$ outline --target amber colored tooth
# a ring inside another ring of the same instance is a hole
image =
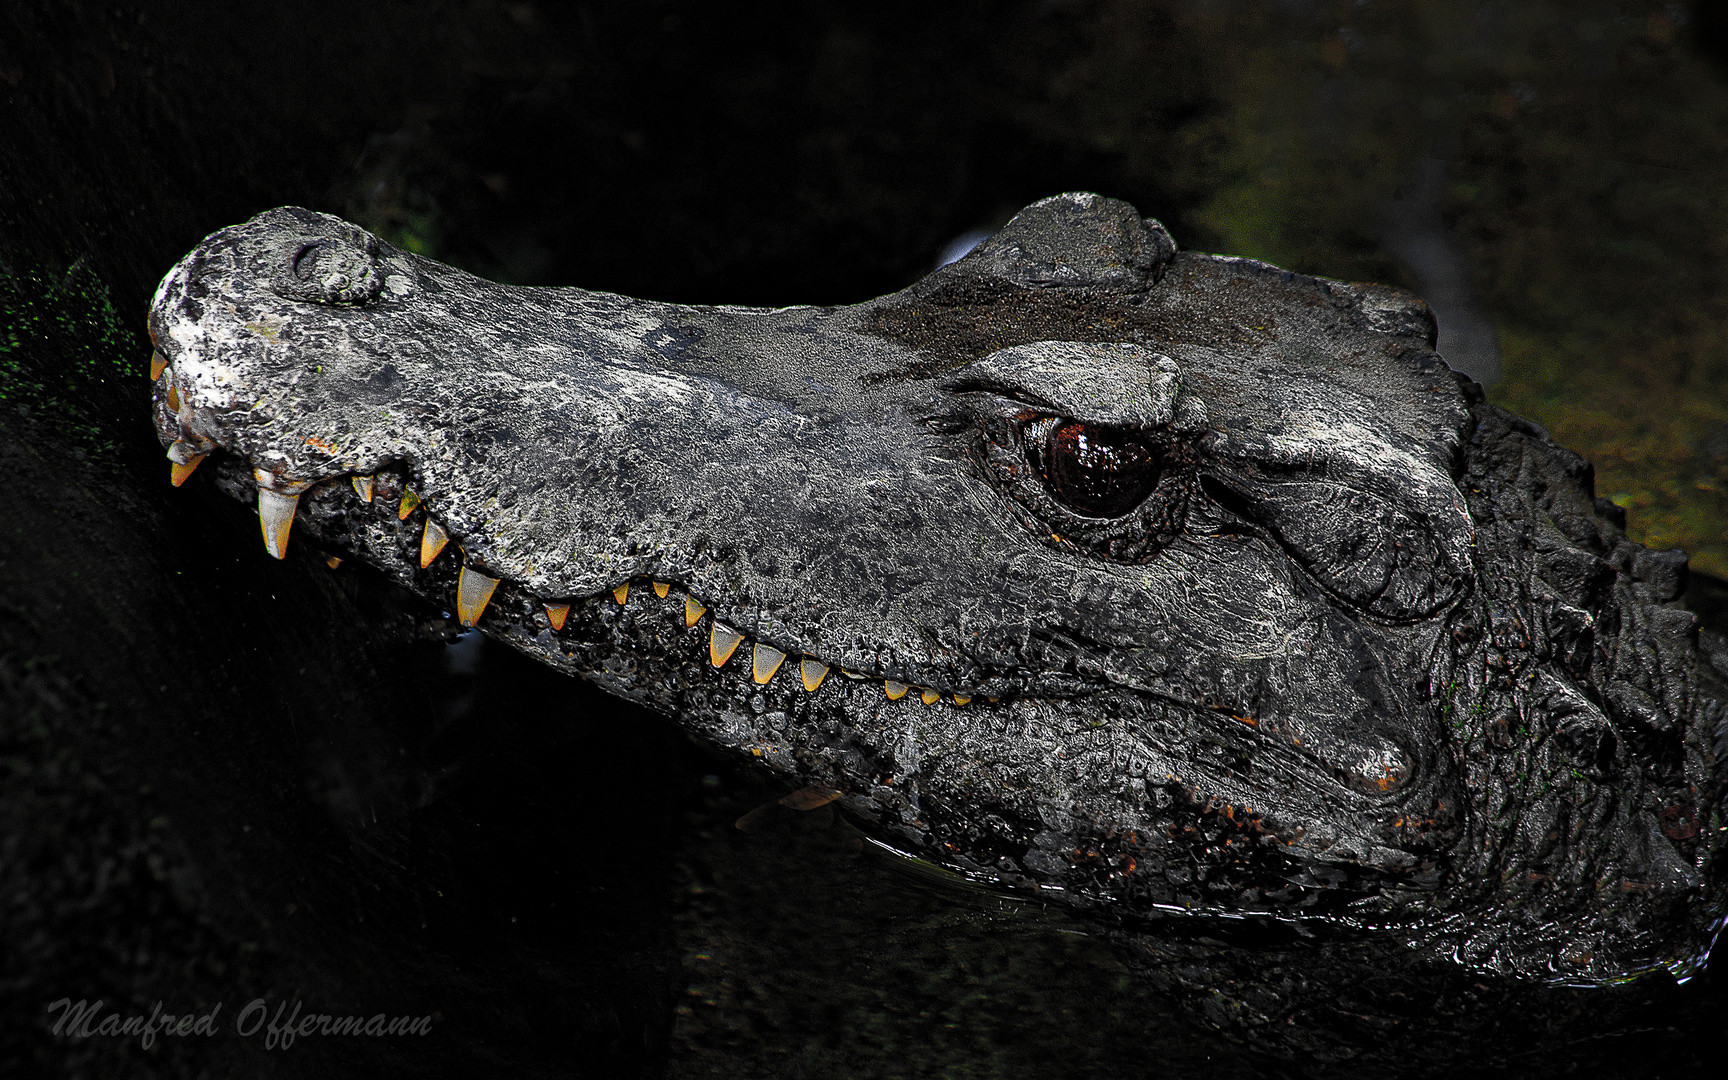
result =
[[[424,569],[437,558],[448,542],[448,536],[445,530],[429,516],[426,521],[420,548],[420,566]]]
[[[371,503],[374,492],[374,477],[369,475],[356,475],[351,477],[351,483],[357,495],[365,502]]]
[[[613,589],[612,594],[616,602],[621,606],[627,603],[630,586],[628,581]]]
[[[687,628],[692,627],[702,618],[706,611],[705,606],[699,603],[692,598],[687,598],[685,604],[685,622]]]
[[[332,569],[338,568],[343,561],[341,557],[335,556],[331,556],[326,559],[327,566]]]
[[[553,630],[562,631],[571,607],[569,603],[562,604],[548,604],[544,605],[547,616]]]
[[[785,653],[764,644],[758,643],[754,646],[752,660],[752,673],[754,681],[758,684],[767,684],[785,661]]]
[[[299,496],[284,494],[260,486],[258,494],[258,505],[264,541],[267,551],[278,560],[284,558]]]
[[[150,363],[150,380],[153,382],[157,381],[167,366],[167,361],[159,351],[153,351]]]
[[[413,490],[405,490],[401,498],[398,509],[398,520],[405,520],[421,502],[419,496]]]
[[[171,483],[176,487],[182,486],[188,477],[194,472],[205,455],[200,454],[189,457],[186,462],[171,462]]]
[[[180,412],[180,402],[176,386],[170,385],[166,393],[166,400],[169,410],[176,413]]]
[[[457,594],[457,611],[459,622],[466,626],[474,626],[483,613],[500,580],[463,567],[459,574]]]
[[[670,584],[656,581],[651,583],[656,596],[662,599],[667,598],[670,588]]]
[[[808,692],[815,692],[826,678],[829,670],[828,666],[814,659],[806,658],[800,662],[800,673],[804,689]]]
[[[959,706],[967,705],[972,699],[970,695],[963,695],[956,693],[953,698],[955,704]]]
[[[884,689],[887,697],[891,700],[897,700],[906,695],[910,688],[905,684],[891,680],[884,680]]]
[[[940,700],[940,694],[933,689],[923,688],[920,696],[923,704],[930,705]]]
[[[711,624],[710,645],[710,658],[712,665],[716,668],[722,667],[734,653],[745,637],[741,633],[716,621]]]

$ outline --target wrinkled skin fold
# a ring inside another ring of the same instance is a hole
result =
[[[1629,542],[1618,509],[1593,496],[1589,466],[1445,367],[1425,304],[1390,289],[1314,279],[1248,260],[1179,252],[1162,226],[1114,199],[1066,194],[1032,205],[972,254],[900,293],[850,307],[766,309],[669,305],[582,290],[504,287],[398,250],[338,218],[287,207],[213,234],[166,276],[149,315],[161,360],[153,413],[180,483],[198,466],[260,511],[266,546],[280,557],[292,542],[368,563],[531,656],[670,715],[705,739],[825,791],[888,843],[974,878],[1068,902],[1156,983],[1229,1004],[1210,1019],[1276,1045],[1331,982],[1266,978],[1251,957],[1330,948],[1339,960],[1451,970],[1517,987],[1608,984],[1664,968],[1684,978],[1707,956],[1723,912],[1724,648],[1677,604],[1686,560]]]

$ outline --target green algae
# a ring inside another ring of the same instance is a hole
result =
[[[143,318],[123,319],[113,303],[107,284],[82,256],[60,269],[0,261],[0,407],[52,425],[86,451],[111,452],[116,445],[109,416],[116,402],[131,401],[135,406],[147,378],[150,347],[142,332]]]

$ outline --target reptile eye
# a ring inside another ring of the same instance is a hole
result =
[[[1117,518],[1141,504],[1157,485],[1162,473],[1162,457],[1132,429],[1110,427],[1069,420],[1053,427],[1043,457],[1043,472],[1050,491],[1057,500],[1080,515],[1096,518]]]

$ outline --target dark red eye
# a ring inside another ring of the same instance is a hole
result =
[[[1075,512],[1088,517],[1112,518],[1124,515],[1143,502],[1157,484],[1161,474],[1161,459],[1157,452],[1133,430],[1067,420],[1052,430],[1044,457],[1045,477],[1052,495]]]

